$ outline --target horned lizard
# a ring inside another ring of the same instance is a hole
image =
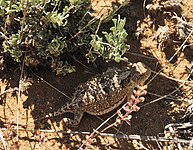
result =
[[[131,95],[135,87],[142,86],[149,77],[151,73],[151,69],[140,62],[136,62],[138,63],[133,63],[129,65],[124,69],[119,69],[115,67],[109,68],[101,74],[96,75],[88,80],[87,82],[79,84],[79,85],[75,90],[70,102],[69,102],[63,106],[58,110],[50,114],[45,117],[39,120],[58,116],[65,113],[69,112],[74,114],[74,119],[67,118],[63,118],[62,123],[67,126],[74,126],[79,124],[85,112],[92,115],[102,115],[107,113],[113,110],[122,104],[125,100],[126,95],[129,96]]]

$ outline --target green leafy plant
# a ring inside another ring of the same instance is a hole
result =
[[[72,38],[72,36],[77,34],[91,19],[91,15],[84,16],[89,9],[90,2],[86,0],[79,1],[77,0],[71,0],[63,1],[55,0],[51,1],[39,0],[24,0],[20,1],[4,0],[0,0],[0,24],[2,27],[0,30],[0,38],[2,45],[3,51],[0,53],[6,53],[12,57],[16,62],[21,62],[24,55],[27,66],[34,62],[38,63],[45,62],[50,65],[58,74],[64,74],[69,73],[75,71],[74,67],[69,64],[65,59],[78,49],[89,47],[90,35],[96,27],[92,28],[88,28],[87,33],[80,34],[76,37]],[[52,67],[52,66],[57,66],[59,69]],[[66,63],[60,63],[64,61]]]
[[[112,19],[114,26],[110,28],[111,33],[103,32],[102,32],[105,38],[105,42],[103,39],[103,37],[99,37],[98,35],[92,35],[92,39],[90,43],[92,45],[92,49],[91,50],[88,54],[88,59],[91,61],[95,61],[99,55],[100,58],[101,57],[102,57],[108,61],[113,60],[114,60],[117,62],[123,61],[127,61],[127,58],[123,56],[129,48],[129,45],[126,44],[126,38],[128,34],[124,28],[126,21],[126,19],[120,19],[120,16],[118,16],[118,19]]]
[[[103,32],[107,42],[104,42],[102,37],[91,35],[97,31],[99,21],[94,18],[90,15],[91,9],[89,0],[69,0],[65,1],[53,0],[49,1],[45,0],[23,0],[19,1],[7,0],[0,0],[0,42],[3,49],[0,53],[9,55],[17,62],[25,61],[25,64],[35,66],[41,63],[45,63],[51,67],[57,74],[64,74],[74,72],[75,68],[69,61],[68,57],[79,55],[80,53],[84,55],[88,53],[88,60],[96,60],[98,56],[101,56],[108,61],[113,60],[119,62],[122,60],[126,61],[127,59],[123,56],[129,47],[125,44],[127,34],[125,30],[124,31],[125,19],[121,20],[119,15],[118,19],[113,19],[114,25],[111,29],[111,33]],[[92,46],[92,51],[88,51]]]
[[[2,47],[3,45],[4,51],[5,52],[9,52],[12,57],[17,61],[19,61],[20,57],[21,57],[23,52],[22,51],[19,45],[20,45],[21,41],[21,37],[20,34],[17,33],[15,34],[10,35],[9,39],[4,41]]]

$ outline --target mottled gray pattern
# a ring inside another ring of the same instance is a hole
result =
[[[67,112],[70,112],[74,114],[74,119],[66,118],[63,119],[63,123],[68,126],[73,126],[79,124],[84,113],[85,112],[94,115],[102,115],[107,113],[111,111],[121,105],[124,101],[126,96],[130,96],[132,93],[134,88],[143,85],[145,81],[149,78],[151,72],[150,68],[146,66],[143,63],[140,62],[131,64],[126,68],[124,69],[119,69],[114,67],[112,68],[108,68],[106,71],[91,78],[86,82],[81,84],[76,88],[74,93],[70,102],[63,106],[55,112],[46,116],[46,118],[51,117],[55,117],[59,115],[63,114]]]

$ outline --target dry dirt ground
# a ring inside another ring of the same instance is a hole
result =
[[[162,136],[175,138],[175,136],[163,135],[165,126],[171,123],[178,123],[180,119],[184,114],[188,106],[193,103],[193,75],[191,75],[193,58],[193,47],[191,46],[193,39],[191,33],[193,30],[193,0],[184,0],[181,2],[177,0],[170,1],[152,0],[137,0],[131,2],[119,11],[122,17],[127,17],[127,22],[125,28],[129,33],[128,41],[131,47],[127,55],[129,61],[133,62],[142,61],[154,71],[148,84],[148,93],[145,97],[145,102],[140,104],[141,108],[138,112],[132,114],[131,127],[124,123],[119,127],[110,129],[104,132],[113,134],[122,133],[130,135],[153,136]],[[55,89],[56,88],[62,92],[70,96],[78,84],[85,81],[94,74],[92,72],[99,72],[106,69],[109,66],[118,64],[108,63],[98,59],[94,68],[92,64],[87,65],[85,60],[78,59],[81,63],[85,64],[88,68],[75,61],[74,64],[77,68],[77,72],[64,76],[56,76],[50,69],[42,67],[32,71],[28,68],[24,69],[24,74],[26,78],[24,85],[28,86],[27,92],[22,92],[19,107],[19,113],[17,117],[17,111],[18,105],[17,96],[18,92],[10,92],[18,87],[21,72],[19,68],[13,65],[8,64],[4,70],[0,71],[0,88],[1,95],[0,104],[0,127],[9,129],[2,132],[4,135],[8,134],[12,134],[12,128],[16,128],[17,118],[19,123],[19,129],[23,129],[18,131],[19,135],[19,150],[35,149],[40,150],[73,149],[78,149],[84,143],[85,135],[75,134],[52,133],[36,131],[25,131],[24,129],[45,129],[48,131],[51,129],[66,131],[91,132],[95,129],[105,120],[115,113],[116,110],[99,118],[91,115],[85,114],[79,126],[74,128],[67,129],[58,125],[63,116],[38,122],[35,122],[38,118],[43,117],[47,114],[56,110],[66,103],[69,100],[62,94]],[[175,149],[179,149],[181,145],[171,142],[161,142],[115,138],[108,136],[95,136],[96,140],[90,149]],[[17,149],[15,141],[17,140],[14,133],[6,139],[6,144],[9,149]],[[188,145],[181,143],[182,149],[187,149]],[[110,25],[104,25],[100,28],[106,28]],[[2,93],[6,90],[11,90],[5,94]],[[4,148],[0,141],[0,149]],[[124,65],[123,62],[117,65]],[[114,122],[114,117],[110,122]],[[162,99],[154,101],[161,97]],[[185,139],[188,137],[181,136]]]

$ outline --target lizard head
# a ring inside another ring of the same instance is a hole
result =
[[[135,84],[140,86],[144,85],[145,81],[150,77],[151,73],[151,69],[143,63],[141,62],[136,62],[138,63],[134,63],[130,66],[134,69],[132,69],[133,71],[132,75],[133,73],[133,75],[130,80],[135,83]]]
[[[119,77],[119,81],[126,85],[126,84],[131,83],[135,85],[133,86],[143,86],[146,80],[150,77],[151,73],[151,69],[147,66],[141,62],[136,62],[138,63],[132,63],[128,64],[128,65],[125,70],[120,71]]]

